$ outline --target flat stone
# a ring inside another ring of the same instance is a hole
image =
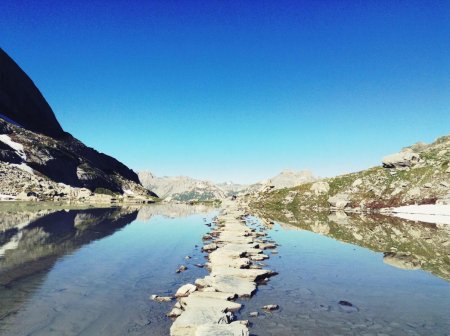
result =
[[[188,296],[192,293],[197,290],[197,287],[195,285],[191,284],[185,284],[178,289],[175,295],[175,297],[179,298],[180,297],[184,297]]]
[[[248,279],[231,276],[216,276],[214,277],[210,276],[206,276],[204,280],[207,285],[213,288],[218,291],[227,292],[231,292],[235,294],[240,297],[250,297],[256,290],[256,286],[255,282]]]
[[[166,315],[169,317],[176,317],[180,316],[183,312],[184,311],[176,307],[175,307]]]
[[[258,261],[262,261],[269,258],[270,257],[264,254],[256,254],[258,255],[254,255],[250,257],[252,259],[250,260]]]
[[[181,305],[185,308],[186,311],[194,309],[197,310],[206,309],[218,311],[223,312],[235,312],[239,310],[242,305],[238,303],[224,299],[220,297],[217,298],[198,295],[190,295],[189,297],[181,298],[180,301]],[[208,292],[211,294],[215,292]]]
[[[249,269],[239,269],[235,268],[225,267],[217,266],[219,267],[213,267],[212,271],[210,275],[212,277],[220,276],[224,276],[247,279],[251,281],[255,281],[258,279],[263,278],[267,276],[271,276],[273,272],[269,270]]]
[[[208,244],[202,247],[202,250],[206,252],[216,250],[218,247],[216,243],[210,243],[212,244]]]
[[[249,336],[249,331],[246,325],[243,324],[236,321],[229,324],[219,324],[221,325],[207,324],[199,326],[197,329],[195,336]]]
[[[196,297],[203,298],[209,298],[225,300],[231,300],[235,299],[236,295],[234,293],[228,292],[205,291],[196,291],[189,296],[192,298],[198,298]]]
[[[170,329],[170,336],[195,336],[197,330],[199,326],[206,324],[228,324],[228,316],[223,312],[215,310],[207,309],[190,309],[185,311],[175,320]]]

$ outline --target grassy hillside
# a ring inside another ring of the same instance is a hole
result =
[[[346,204],[337,206],[346,210],[361,211],[374,211],[385,208],[411,204],[432,204],[448,200],[450,189],[450,136],[443,136],[430,145],[417,144],[403,150],[403,153],[410,152],[417,154],[421,159],[416,162],[408,162],[403,166],[388,167],[379,166],[358,172],[321,180],[322,190],[318,190],[318,182],[307,183],[296,187],[277,190],[268,190],[251,196],[251,204],[254,208],[265,209],[276,212],[286,210],[295,214],[303,210],[324,210],[336,205],[330,203],[330,197],[337,196],[346,200]]]

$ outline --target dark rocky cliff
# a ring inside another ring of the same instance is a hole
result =
[[[36,187],[30,181],[36,179],[36,174],[58,183],[63,183],[72,187],[85,188],[94,191],[100,188],[104,192],[150,195],[155,195],[145,190],[140,184],[137,174],[125,165],[114,158],[99,152],[92,148],[88,147],[68,133],[63,130],[49,105],[32,81],[6,53],[0,49],[0,162],[3,174],[0,186],[0,194],[24,193],[36,192]],[[25,174],[35,175],[27,178],[23,177],[26,181],[16,181]],[[19,173],[18,168],[24,171]],[[10,171],[15,168],[15,172]]]
[[[23,127],[32,131],[54,137],[60,137],[64,135],[64,131],[57,120],[51,108],[31,79],[26,74],[0,47],[0,116],[2,115],[11,121],[15,122]]]

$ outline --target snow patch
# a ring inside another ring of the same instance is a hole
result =
[[[394,216],[409,220],[426,222],[429,223],[442,224],[446,224],[450,225],[450,205],[438,205],[428,204],[426,205],[412,205],[399,207],[392,210]]]
[[[10,147],[14,149],[19,156],[24,160],[26,160],[26,154],[25,156],[23,145],[19,143],[13,141],[8,135],[4,134],[0,134],[0,141],[1,141]]]
[[[10,250],[17,249],[19,245],[19,242],[22,237],[22,232],[19,232],[19,233],[13,236],[10,240],[10,241],[0,247],[0,257],[4,257],[7,250]]]
[[[34,170],[25,163],[20,163],[22,164],[11,164],[11,166],[14,166],[20,169],[21,170],[34,175]]]
[[[17,197],[5,194],[0,194],[0,201],[2,201],[15,200],[16,198]]]

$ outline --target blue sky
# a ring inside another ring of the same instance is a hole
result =
[[[119,159],[135,170],[148,169],[159,175],[186,175],[218,181],[252,182],[269,177],[286,168],[311,170],[322,177],[366,168],[378,164],[382,156],[418,141],[429,142],[450,132],[450,2],[446,1],[145,1],[31,1],[1,0],[0,5],[0,45],[31,77],[46,97],[64,128],[85,143]]]

